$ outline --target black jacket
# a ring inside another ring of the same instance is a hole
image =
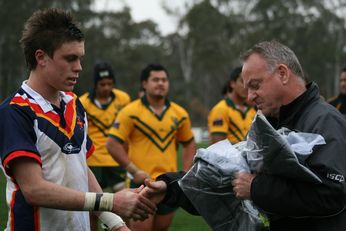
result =
[[[253,179],[251,190],[251,197],[254,203],[270,215],[270,220],[271,230],[310,230],[337,231],[346,230],[346,213],[345,209],[346,189],[345,183],[346,169],[346,120],[336,109],[327,103],[320,99],[319,91],[316,83],[310,83],[307,87],[307,91],[288,105],[281,107],[278,121],[271,120],[272,125],[276,128],[285,127],[300,132],[316,133],[322,135],[326,141],[325,145],[316,146],[310,156],[306,161],[306,165],[317,175],[321,178],[323,184],[310,184],[269,175],[259,175]]]
[[[257,206],[268,214],[270,219],[270,230],[279,231],[292,230],[297,231],[301,230],[308,231],[339,231],[346,230],[346,212],[345,208],[346,194],[345,178],[346,174],[346,119],[332,106],[320,99],[319,91],[316,83],[310,83],[307,87],[307,91],[300,96],[288,105],[281,107],[278,120],[267,118],[276,129],[283,127],[296,131],[320,134],[324,137],[326,144],[317,146],[314,148],[313,152],[306,161],[306,165],[323,181],[321,184],[312,184],[288,179],[271,175],[257,175],[252,182],[251,191],[251,197],[253,201]],[[168,188],[164,203],[173,206],[180,206],[189,212],[194,214],[198,214],[177,184],[177,180],[182,177],[183,172],[163,174],[158,179],[163,180],[168,184]]]

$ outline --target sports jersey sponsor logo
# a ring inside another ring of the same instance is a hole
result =
[[[219,118],[217,120],[216,118],[213,122],[213,125],[216,126],[222,126],[223,124],[223,120]]]
[[[81,148],[77,146],[73,146],[73,144],[71,143],[66,143],[63,148],[64,153],[68,154],[79,153],[81,149]]]

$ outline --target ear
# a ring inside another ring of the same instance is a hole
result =
[[[145,80],[144,79],[141,83],[141,87],[145,90],[146,90],[147,81]]]
[[[46,66],[48,58],[48,56],[43,50],[40,49],[36,50],[35,55],[36,60],[37,64],[37,65],[42,67]]]
[[[236,81],[231,80],[230,79],[229,84],[232,90],[233,89],[237,86],[234,85],[236,85]]]
[[[278,72],[281,82],[284,84],[282,85],[286,85],[288,83],[289,79],[289,70],[287,66],[283,64],[279,64],[277,70],[278,68]]]

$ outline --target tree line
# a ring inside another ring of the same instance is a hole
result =
[[[287,45],[295,51],[308,78],[319,83],[321,94],[327,98],[337,93],[340,69],[346,64],[345,23],[345,10],[346,0],[327,1],[323,0],[250,0],[246,1],[236,0],[195,0],[185,9],[185,13],[179,14],[166,6],[165,8],[170,17],[177,17],[179,24],[177,30],[165,36],[160,32],[156,23],[150,20],[135,22],[131,16],[131,9],[126,7],[120,11],[96,11],[92,9],[93,0],[56,0],[48,1],[42,0],[10,1],[0,0],[0,101],[15,91],[28,74],[19,41],[24,22],[35,10],[52,7],[62,8],[72,12],[81,25],[86,38],[85,48],[87,53],[82,62],[83,69],[75,92],[79,95],[91,89],[93,82],[93,66],[99,59],[112,63],[116,73],[117,87],[128,92],[135,99],[139,88],[139,75],[142,68],[149,63],[162,63],[169,71],[171,88],[169,97],[186,108],[190,114],[194,126],[206,126],[207,114],[211,107],[222,98],[221,90],[228,78],[231,69],[240,64],[239,55],[257,42],[275,39]]]

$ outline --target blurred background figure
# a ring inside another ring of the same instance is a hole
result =
[[[141,72],[141,84],[145,93],[142,97],[134,101],[124,108],[119,114],[113,127],[110,132],[110,137],[107,142],[107,148],[112,155],[122,166],[126,168],[131,176],[131,187],[135,188],[142,184],[146,178],[156,179],[157,176],[170,171],[177,171],[177,143],[182,143],[182,150],[183,168],[186,172],[191,166],[195,152],[195,143],[191,127],[191,122],[188,114],[182,107],[171,101],[167,97],[169,89],[169,82],[168,71],[162,66],[158,64],[150,64]],[[175,209],[164,205],[159,204],[156,214],[143,222],[131,222],[130,228],[134,231],[162,231],[167,230],[173,219]],[[125,141],[129,146],[128,154],[122,145]]]
[[[223,90],[225,93],[224,98],[215,105],[211,110],[208,117],[208,121],[209,139],[210,143],[214,143],[224,139],[228,138],[231,143],[234,144],[243,140],[249,129],[252,121],[256,113],[255,109],[247,104],[247,91],[243,85],[243,80],[241,76],[242,67],[240,66],[232,70],[228,83],[227,90]]]
[[[108,188],[115,192],[125,188],[125,184],[126,170],[117,163],[108,152],[106,146],[106,142],[110,129],[114,122],[120,110],[131,101],[128,94],[118,89],[114,88],[116,83],[113,69],[109,63],[105,62],[99,62],[94,67],[94,85],[92,90],[82,95],[80,99],[86,111],[88,120],[88,133],[95,146],[95,152],[86,162],[96,177],[100,185],[103,189]],[[92,214],[91,221],[92,230],[97,231],[97,217]]]
[[[340,77],[340,94],[328,100],[329,103],[337,108],[340,112],[346,116],[346,68],[345,66],[342,70]]]

